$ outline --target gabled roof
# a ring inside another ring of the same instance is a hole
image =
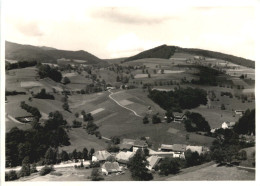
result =
[[[118,162],[105,162],[102,166],[103,170],[104,169],[108,172],[112,173],[113,172],[117,172],[122,170],[120,168]]]
[[[120,150],[127,149],[125,150],[129,150],[134,146],[131,144],[119,144],[119,145]]]
[[[125,144],[132,145],[138,147],[147,147],[148,146],[146,142],[142,140],[136,139],[138,140],[130,139],[123,139],[121,144]]]
[[[173,143],[172,148],[173,151],[184,152],[186,150],[186,146],[188,145],[182,144],[174,144]]]
[[[134,145],[134,146],[141,147],[147,147],[148,146],[146,142],[142,140],[135,140]]]
[[[131,139],[126,139],[125,137],[122,141],[122,144],[129,144],[134,145],[135,140]]]
[[[161,149],[172,150],[173,146],[174,145],[161,144],[161,148],[160,146]]]
[[[148,163],[149,161],[149,166],[148,167],[149,169],[153,169],[159,162],[162,158],[157,156],[151,156],[147,158]]]
[[[107,159],[107,158],[111,156],[111,154],[105,150],[101,151],[98,151],[93,154],[93,156],[94,156],[98,159],[96,160],[103,161]]]
[[[122,163],[127,163],[131,157],[132,158],[134,156],[135,152],[129,152],[131,151],[124,152],[123,151],[119,152],[116,156],[116,160]]]

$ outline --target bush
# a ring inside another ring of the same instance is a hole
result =
[[[34,98],[43,99],[49,99],[53,100],[56,98],[52,95],[45,92],[47,91],[45,89],[41,89],[41,90],[38,94],[34,95]]]
[[[46,166],[46,165],[40,170],[39,175],[42,176],[46,175],[53,171],[53,167],[51,166]]]
[[[146,115],[143,119],[143,124],[148,124],[149,122],[148,117]]]
[[[155,114],[154,116],[153,114],[152,121],[153,124],[161,123],[161,121],[160,117],[159,117]]]
[[[97,181],[104,180],[104,179],[101,174],[100,175],[99,169],[96,168],[92,170],[91,175],[91,180],[93,181]]]
[[[5,174],[5,179],[6,181],[10,181],[18,179],[18,177],[16,171],[11,170],[10,172],[9,170],[9,172]]]

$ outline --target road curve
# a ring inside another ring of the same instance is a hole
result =
[[[142,116],[138,114],[133,110],[122,105],[116,100],[111,96],[115,93],[111,92],[111,90],[107,90],[110,92],[109,98],[115,102],[117,104],[123,108],[124,108],[134,113],[135,116],[143,118],[142,117]]]

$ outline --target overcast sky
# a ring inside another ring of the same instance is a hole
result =
[[[192,5],[171,3],[164,3],[146,6],[144,4],[133,6],[118,6],[115,4],[97,4],[89,3],[85,0],[64,1],[44,0],[7,0],[4,5],[5,13],[5,34],[6,40],[23,44],[29,44],[41,46],[48,46],[66,50],[85,50],[95,55],[100,58],[111,58],[124,57],[136,54],[144,50],[149,49],[164,44],[190,48],[199,48],[222,52],[254,60],[254,37],[255,33],[254,6],[209,6],[204,4],[197,6]]]

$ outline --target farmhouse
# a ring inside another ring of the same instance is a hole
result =
[[[229,129],[233,127],[235,124],[235,122],[223,122],[221,126],[221,128],[225,129],[229,128]]]
[[[145,141],[137,139],[138,140],[130,139],[123,139],[121,144],[119,145],[122,145],[122,148],[130,148],[131,144],[133,148],[133,152],[135,152],[139,149],[143,149],[142,150],[148,147],[147,143]]]
[[[188,145],[180,144],[173,144],[173,147],[172,148],[174,153],[173,157],[182,158],[186,157],[184,156],[184,152],[186,151],[186,146]]]
[[[188,118],[187,117],[185,114],[173,113],[174,118],[174,122],[180,123]]]
[[[116,158],[116,161],[123,164],[127,164],[128,163],[130,158],[132,158],[135,154],[135,152],[129,152],[131,151],[124,152],[122,151],[118,153],[115,158]]]
[[[158,164],[162,158],[158,156],[151,156],[147,158],[147,160],[149,164],[149,165],[146,167],[150,170],[154,169],[157,164],[158,166]]]
[[[169,156],[171,153],[172,157],[184,158],[184,153],[186,150],[186,146],[188,145],[182,144],[176,144],[170,145],[162,144],[160,148],[158,149],[161,153],[157,154],[161,156],[162,155]],[[155,152],[154,155],[156,154]]]
[[[98,151],[93,154],[92,159],[93,162],[100,161],[98,162],[103,162],[107,160],[107,158],[111,156],[111,154],[105,150],[101,151]]]
[[[119,166],[118,162],[106,162],[102,165],[101,169],[102,173],[106,175],[113,173],[121,172],[121,168]]]
[[[133,151],[133,145],[131,144],[121,144],[120,143],[119,148],[121,151],[126,151],[124,152],[129,151]]]

